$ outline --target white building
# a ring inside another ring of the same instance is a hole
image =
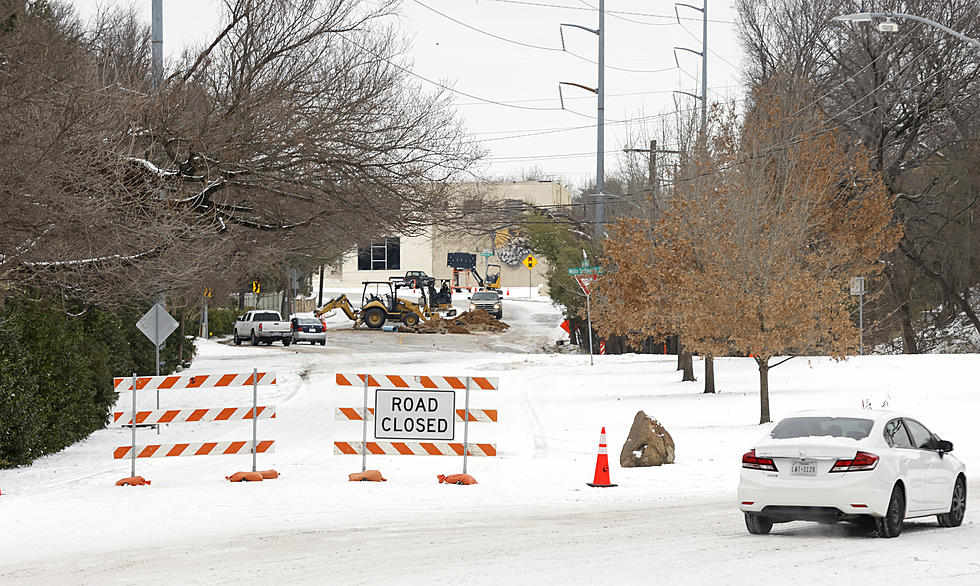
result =
[[[452,252],[465,252],[477,255],[477,269],[481,275],[485,275],[487,264],[499,264],[501,268],[501,287],[525,287],[536,286],[545,284],[548,265],[542,258],[530,272],[521,262],[525,254],[509,245],[507,233],[499,232],[493,236],[474,237],[432,227],[419,236],[392,235],[380,241],[354,248],[345,256],[340,267],[331,267],[324,280],[332,286],[355,287],[368,280],[388,280],[389,276],[404,275],[407,270],[419,270],[439,279],[452,277],[452,269],[447,266],[447,253]],[[519,201],[539,206],[566,205],[571,202],[571,191],[559,183],[550,181],[523,181],[463,185],[464,189],[471,185],[473,189],[487,190],[489,199],[502,201]],[[468,282],[462,276],[460,285],[476,286],[475,280],[470,276]],[[317,283],[318,275],[314,275],[313,282]]]

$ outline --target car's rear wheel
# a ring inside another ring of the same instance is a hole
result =
[[[290,344],[292,340],[291,341],[291,337],[284,337],[283,339],[282,337],[282,342],[285,347],[288,347]]]
[[[259,341],[255,334],[255,330],[252,330],[251,333],[250,341],[251,345],[255,346],[258,345]]]
[[[241,345],[242,341],[236,329],[234,333],[234,344],[237,345]]]
[[[903,528],[906,504],[905,495],[901,486],[896,484],[893,490],[885,516],[875,519],[875,529],[879,537],[886,538],[894,538],[901,534]]]
[[[321,346],[325,346],[325,339],[324,339],[319,342]]]
[[[937,515],[939,525],[943,527],[956,527],[961,525],[965,514],[967,492],[964,477],[959,476],[954,485],[949,513]]]
[[[750,513],[745,513],[745,524],[750,534],[759,535],[764,535],[769,534],[773,525],[773,521],[769,518],[762,515]]]

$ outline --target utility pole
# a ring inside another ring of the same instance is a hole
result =
[[[597,87],[593,88],[572,82],[559,82],[559,92],[562,108],[564,108],[561,85],[570,85],[591,91],[597,95],[597,150],[596,173],[595,216],[595,235],[597,240],[605,236],[604,224],[605,220],[604,197],[604,115],[604,63],[605,59],[604,50],[604,19],[605,13],[604,8],[605,0],[599,0],[598,11],[598,29],[592,29],[581,25],[561,23],[559,28],[563,50],[566,50],[562,28],[566,26],[581,29],[592,33],[598,36],[598,64]]]
[[[163,10],[163,0],[152,0],[151,29],[152,71],[152,86],[154,90],[159,91],[162,83],[163,61],[163,18],[162,14]]]
[[[624,149],[624,152],[638,152],[649,153],[648,171],[651,194],[654,198],[658,198],[660,190],[659,179],[657,171],[657,153],[670,154],[679,154],[678,150],[660,149],[657,148],[657,140],[650,140],[650,149],[634,149],[630,148]]]
[[[677,57],[676,50],[682,50],[701,56],[702,62],[701,89],[700,96],[686,91],[675,91],[675,93],[680,93],[691,96],[701,101],[701,131],[703,135],[706,130],[707,92],[707,64],[708,42],[708,0],[703,0],[703,7],[700,8],[686,3],[675,3],[675,14],[678,24],[681,24],[677,7],[682,6],[702,12],[702,49],[700,52],[684,47],[674,47],[675,62],[680,67]]]
[[[597,112],[597,170],[596,233],[597,239],[601,239],[605,234],[604,227],[605,216],[604,197],[604,71],[604,0],[599,0],[598,43]]]
[[[319,290],[317,308],[321,307],[323,304],[323,289],[324,277],[325,265],[321,263],[319,273]]]

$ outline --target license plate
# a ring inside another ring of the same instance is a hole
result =
[[[793,461],[791,468],[791,475],[798,476],[816,476],[816,462],[802,461]]]

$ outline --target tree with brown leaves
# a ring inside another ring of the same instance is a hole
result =
[[[684,332],[688,347],[706,356],[745,355],[754,358],[760,374],[761,424],[770,421],[768,371],[793,356],[818,352],[840,360],[856,349],[858,339],[847,284],[851,276],[877,274],[881,269],[880,256],[893,249],[902,232],[893,222],[892,199],[870,166],[868,152],[860,145],[846,143],[811,110],[773,98],[756,96],[759,107],[740,122],[732,115],[716,115],[707,149],[676,182],[678,186],[657,223],[621,220],[605,248],[616,268],[601,285],[610,311],[637,330],[658,331],[669,325]]]

